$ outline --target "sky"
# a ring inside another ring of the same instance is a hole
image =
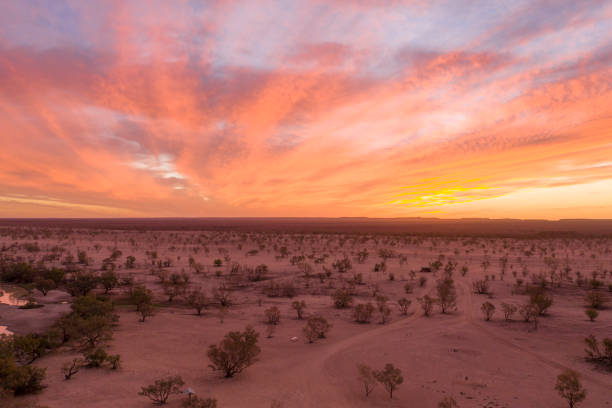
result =
[[[612,0],[312,0],[240,1],[22,0],[0,2],[0,217],[273,217],[367,217],[612,218]]]

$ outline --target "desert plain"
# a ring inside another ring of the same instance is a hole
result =
[[[446,397],[452,397],[458,407],[561,408],[568,406],[555,389],[556,376],[568,368],[578,373],[587,397],[576,407],[612,407],[612,372],[606,366],[587,359],[585,338],[592,335],[599,340],[612,337],[612,312],[605,303],[612,292],[612,238],[600,235],[562,234],[438,234],[373,231],[330,231],[253,228],[166,230],[162,228],[106,228],[28,224],[0,228],[0,257],[3,269],[24,262],[36,270],[63,269],[62,281],[44,294],[33,283],[3,282],[0,309],[0,329],[6,334],[44,333],[52,329],[80,294],[70,292],[74,276],[115,276],[118,280],[108,288],[96,281],[87,295],[109,300],[117,317],[111,337],[98,345],[110,355],[120,355],[120,367],[83,368],[67,381],[62,371],[63,364],[84,354],[78,344],[67,342],[51,349],[30,364],[46,369],[42,391],[29,395],[6,398],[0,406],[89,407],[149,407],[153,403],[138,391],[160,377],[181,375],[181,393],[169,396],[167,407],[182,407],[187,386],[200,398],[215,398],[218,407],[436,407]],[[260,351],[250,366],[231,378],[211,369],[207,350],[231,331],[241,331],[250,326],[257,332]],[[380,384],[366,397],[357,369],[360,363],[379,371],[388,363],[401,370],[402,380],[391,397]],[[143,322],[130,294],[137,287],[152,291],[152,309]],[[307,339],[303,330],[310,316],[322,316],[331,326],[324,338]],[[531,317],[523,314],[535,290],[552,303]],[[439,297],[440,283],[449,281],[456,299],[447,302],[444,312]],[[200,316],[188,298],[194,290],[205,295]],[[357,319],[356,307],[372,303],[371,316]],[[584,314],[594,297],[600,300],[594,320]],[[299,319],[293,302],[303,302],[303,318]],[[422,304],[427,295],[432,301],[428,317]],[[280,310],[280,318],[269,320],[268,309]],[[495,306],[488,321],[483,303]],[[24,309],[26,301],[40,307]],[[515,310],[506,318],[504,309]]]

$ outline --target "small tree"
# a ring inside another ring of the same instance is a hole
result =
[[[142,305],[141,303],[139,310],[140,318],[140,322],[144,323],[147,317],[152,317],[155,313],[155,307],[150,303],[143,303]]]
[[[547,293],[543,288],[537,288],[532,290],[530,297],[530,304],[534,305],[537,309],[538,315],[544,315],[551,306],[553,302],[552,296]]]
[[[389,317],[391,313],[391,310],[387,304],[387,298],[386,296],[378,295],[376,298],[377,304],[377,308],[380,315],[381,320],[381,324],[385,324],[388,320]]]
[[[456,401],[453,397],[445,397],[443,400],[438,403],[438,408],[458,408],[459,406]]]
[[[104,288],[105,289],[105,293],[107,294],[113,289],[119,285],[119,280],[118,276],[115,272],[111,270],[107,270],[102,273],[100,277],[100,282]]]
[[[63,373],[66,380],[69,380],[74,375],[84,366],[85,362],[83,359],[79,358],[74,358],[73,360],[65,363],[62,367],[62,373]]]
[[[189,399],[184,401],[183,406],[185,408],[217,408],[217,400],[213,398],[200,398],[196,396],[191,396]]]
[[[377,381],[382,384],[389,394],[391,399],[394,392],[399,385],[403,383],[403,378],[401,374],[401,370],[393,366],[393,364],[387,363],[383,370],[376,371],[375,370],[373,374]]]
[[[436,300],[428,295],[425,295],[421,298],[417,298],[417,300],[423,310],[424,314],[424,316],[428,317],[430,316],[433,309],[433,306]]]
[[[510,321],[513,315],[517,312],[518,308],[516,305],[507,303],[503,303],[501,304],[504,315],[504,319],[507,321]]]
[[[483,312],[486,321],[490,321],[495,312],[495,305],[490,302],[486,301],[488,302],[484,302],[481,306],[481,311]]]
[[[599,313],[597,310],[590,308],[589,308],[585,310],[585,314],[586,314],[590,321],[596,321],[594,320],[598,317]]]
[[[309,343],[313,343],[318,339],[325,338],[332,325],[328,323],[324,317],[316,315],[313,315],[308,318],[306,325],[303,329],[304,334]]]
[[[366,323],[370,323],[371,318],[375,308],[370,302],[366,303],[362,303],[355,306],[353,310],[353,314],[354,320],[358,323],[364,324]]]
[[[605,366],[612,367],[612,338],[604,338],[600,344],[596,337],[593,335],[588,336],[590,337],[585,338],[585,343],[587,347],[585,351],[587,355],[587,360],[596,363],[601,364]]]
[[[135,304],[137,312],[141,310],[140,309],[141,305],[146,304],[152,304],[152,291],[141,284],[140,286],[135,286],[131,288],[129,299],[131,304]]]
[[[456,310],[456,303],[457,299],[456,290],[452,279],[447,278],[443,280],[439,280],[436,285],[436,289],[438,297],[438,302],[440,305],[442,313],[446,313],[447,310]]]
[[[489,282],[486,280],[480,280],[473,282],[473,289],[476,294],[487,294],[489,290]]]
[[[296,311],[298,320],[304,319],[303,318],[303,312],[306,307],[306,305],[305,301],[297,301],[297,300],[292,302],[292,308]]]
[[[208,303],[208,299],[204,291],[201,287],[197,287],[189,292],[186,297],[186,301],[192,308],[196,310],[198,316],[200,316],[203,309],[207,307]]]
[[[181,389],[180,387],[184,385],[184,382],[180,376],[169,376],[167,377],[155,380],[154,384],[145,387],[141,387],[141,390],[138,394],[149,398],[156,404],[162,405],[167,403],[169,396],[173,394],[181,394]]]
[[[357,364],[358,376],[358,380],[363,384],[366,397],[371,393],[376,386],[378,382],[374,375],[374,371],[368,366],[364,364]]]
[[[268,324],[275,325],[279,324],[280,322],[280,310],[277,306],[273,306],[270,308],[265,310],[265,316]]]
[[[601,309],[604,307],[608,300],[605,294],[599,292],[594,290],[590,290],[585,296],[585,300],[588,306],[593,309]]]
[[[38,279],[35,283],[35,287],[45,296],[47,295],[49,291],[56,288],[56,285],[54,281],[50,279]]]
[[[348,289],[342,288],[335,291],[332,295],[332,299],[335,307],[339,309],[348,307],[352,304],[353,300],[350,293]]]
[[[259,335],[252,327],[248,326],[244,332],[234,331],[227,333],[222,341],[217,345],[210,345],[207,354],[211,362],[209,366],[214,371],[222,371],[227,379],[239,373],[257,361],[256,359],[261,350],[257,345]]]
[[[583,401],[586,397],[586,391],[581,384],[579,380],[579,376],[577,372],[568,369],[566,370],[558,376],[555,388],[558,391],[559,395],[567,401],[570,408],[574,408],[579,403]]]
[[[398,305],[400,309],[400,311],[402,315],[406,315],[408,314],[408,310],[411,304],[411,300],[410,300],[406,298],[400,298],[398,301]]]

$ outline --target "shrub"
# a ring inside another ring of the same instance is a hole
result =
[[[144,323],[147,317],[153,317],[156,312],[156,310],[154,306],[150,303],[144,303],[139,306],[140,322]]]
[[[259,281],[264,280],[268,272],[268,268],[266,264],[261,264],[253,268],[249,268],[247,272],[247,279],[250,281],[255,282]]]
[[[268,324],[271,324],[276,325],[280,323],[280,310],[277,306],[273,306],[270,308],[265,310],[265,316]]]
[[[598,317],[599,313],[598,311],[592,308],[589,308],[585,310],[585,314],[586,314],[590,321],[593,321]]]
[[[105,293],[108,293],[113,289],[119,285],[119,278],[116,272],[110,270],[108,271],[104,271],[100,276],[100,282],[104,288],[105,289]]]
[[[456,401],[453,397],[445,397],[443,400],[438,403],[438,408],[458,408],[459,406]]]
[[[375,309],[373,305],[369,302],[364,304],[364,303],[356,305],[353,310],[353,314],[354,320],[358,323],[364,324],[366,323],[370,323],[372,315]]]
[[[115,370],[119,369],[121,365],[120,360],[120,355],[118,354],[114,355],[108,355],[106,361],[110,364],[110,368],[113,370]]]
[[[65,379],[68,380],[74,375],[83,367],[85,362],[83,359],[79,358],[75,358],[71,361],[67,362],[63,365],[61,370],[64,375]]]
[[[141,311],[140,310],[141,305],[146,304],[152,304],[152,291],[144,286],[141,285],[137,286],[131,287],[129,299],[130,303],[135,305],[137,311]]]
[[[427,281],[427,278],[422,276],[419,279],[419,287],[421,287],[421,288],[425,286]]]
[[[180,394],[181,390],[180,387],[184,385],[184,382],[180,376],[170,376],[155,380],[154,384],[149,385],[145,387],[141,387],[141,391],[137,394],[150,398],[155,404],[161,405],[166,403],[170,395],[175,394]]]
[[[490,321],[490,320],[494,314],[496,308],[495,307],[493,303],[486,301],[488,302],[484,302],[481,306],[481,311],[483,312],[486,321]]]
[[[377,304],[377,308],[381,318],[381,324],[385,324],[387,321],[391,313],[391,310],[387,304],[387,297],[382,295],[377,295],[376,298]]]
[[[601,344],[594,335],[590,335],[589,337],[585,338],[585,342],[586,346],[585,352],[587,356],[586,359],[591,362],[599,364],[610,367],[612,367],[612,338],[604,338]]]
[[[401,370],[395,367],[388,362],[383,370],[376,371],[375,370],[373,374],[377,381],[382,384],[389,394],[391,399],[394,392],[397,388],[403,382],[403,378],[401,374]]]
[[[586,397],[586,391],[582,386],[579,380],[579,376],[577,372],[567,369],[557,377],[557,381],[555,387],[561,397],[567,401],[570,408],[574,408],[579,403],[583,401]]]
[[[66,282],[66,287],[69,293],[73,296],[84,296],[97,287],[99,282],[99,278],[95,274],[88,272],[76,272],[71,279]]]
[[[195,396],[191,396],[190,398],[184,401],[183,406],[185,408],[217,408],[217,400],[212,398],[202,398]]]
[[[547,293],[544,289],[540,288],[536,288],[531,290],[530,299],[530,304],[534,305],[537,309],[538,315],[544,315],[551,306],[553,302],[552,296]]]
[[[248,326],[244,332],[234,331],[227,333],[222,341],[217,345],[210,345],[207,354],[211,362],[209,366],[214,371],[222,371],[227,379],[239,373],[254,363],[261,350],[257,345],[259,335],[252,327]]]
[[[478,280],[472,283],[473,289],[476,294],[488,294],[489,290],[489,284],[488,280]]]
[[[407,315],[408,311],[409,308],[411,304],[411,300],[410,300],[406,298],[400,298],[398,301],[399,308],[402,315]]]
[[[413,287],[411,283],[406,283],[404,286],[404,290],[406,294],[411,294],[413,291]]]
[[[429,295],[425,295],[421,298],[416,298],[419,303],[424,313],[424,316],[428,317],[431,315],[433,308],[434,302],[435,304],[436,299],[429,296]]]
[[[348,307],[352,304],[353,300],[349,290],[345,288],[341,288],[336,290],[332,295],[332,299],[335,307],[339,309]]]
[[[358,380],[363,384],[366,397],[371,393],[377,384],[377,380],[374,375],[374,371],[368,366],[364,364],[358,364],[357,366],[358,376]]]
[[[40,291],[43,295],[44,296],[46,296],[49,291],[56,288],[56,285],[54,281],[50,279],[37,279],[35,283],[35,288]]]
[[[15,358],[21,365],[28,365],[44,355],[50,346],[48,339],[46,337],[36,334],[30,333],[26,335],[12,335],[12,345]]]
[[[608,300],[604,293],[601,293],[593,290],[588,292],[585,296],[585,300],[588,306],[593,309],[601,309],[604,307]]]
[[[303,329],[304,334],[309,343],[312,343],[318,339],[325,338],[332,325],[328,323],[324,317],[316,315],[313,315],[308,318],[306,325]]]
[[[43,389],[42,381],[44,380],[46,369],[30,366],[25,366],[19,367],[17,366],[9,371],[9,376],[6,385],[8,385],[7,389],[17,395],[23,395],[37,393]]]
[[[220,306],[226,308],[230,307],[233,303],[233,298],[231,297],[231,293],[229,289],[225,285],[221,285],[220,287],[213,289],[212,295],[214,299],[218,302]]]
[[[453,280],[448,278],[443,280],[439,280],[436,285],[436,289],[438,297],[437,301],[440,305],[442,313],[446,313],[448,309],[449,310],[456,310],[456,301],[457,299],[456,290],[454,286]]]
[[[104,349],[97,347],[97,348],[86,351],[84,355],[85,359],[86,366],[90,368],[97,368],[101,367],[103,363],[107,361],[108,355]]]
[[[203,309],[207,307],[208,303],[208,299],[203,289],[199,287],[189,291],[186,297],[186,300],[190,307],[196,310],[198,316],[200,316]]]
[[[536,320],[539,315],[539,314],[538,310],[536,306],[531,304],[527,304],[519,307],[518,311],[521,316],[525,322],[528,322],[532,320]]]
[[[293,301],[292,303],[292,307],[295,311],[296,310],[298,320],[301,320],[303,317],[303,312],[306,307],[306,305],[305,301],[301,300],[303,301]]]
[[[504,318],[506,321],[510,321],[513,315],[517,312],[518,308],[516,305],[507,303],[502,303],[502,309],[504,314]]]

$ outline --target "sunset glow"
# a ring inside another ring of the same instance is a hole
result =
[[[367,216],[371,217],[612,218],[612,2],[603,0],[429,1],[414,0],[256,1],[56,1],[3,1],[0,8],[0,217]]]

